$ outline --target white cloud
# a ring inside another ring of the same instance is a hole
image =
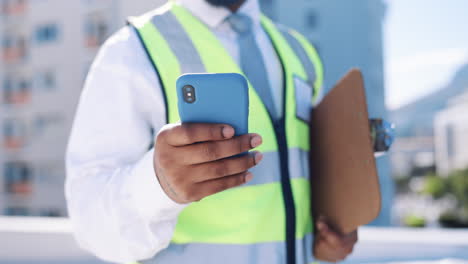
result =
[[[399,107],[439,88],[450,81],[456,71],[463,65],[468,62],[468,48],[453,48],[449,49],[434,50],[419,53],[409,56],[392,59],[387,60],[386,84],[387,92],[387,106],[392,109]]]
[[[435,66],[440,67],[451,66],[456,65],[460,65],[468,61],[468,49],[456,48],[452,48],[450,49],[436,50],[418,53],[411,56],[404,57],[393,60],[389,59],[389,69],[392,74],[404,73],[406,74],[424,69]]]

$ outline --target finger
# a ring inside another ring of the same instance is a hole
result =
[[[328,243],[331,246],[335,248],[342,247],[342,243],[340,235],[334,231],[330,229],[330,227],[324,222],[319,220],[317,223],[317,227],[319,231],[319,236],[324,239],[324,241]]]
[[[343,248],[348,252],[348,251],[352,251],[353,248],[357,241],[357,232],[352,232],[346,235],[341,235],[335,232],[336,235],[338,236],[339,244]]]
[[[358,239],[358,235],[357,231],[354,231],[350,233],[345,235],[341,238],[344,243],[344,244],[349,245],[353,245],[357,243]]]
[[[215,124],[193,123],[184,123],[175,125],[166,131],[166,141],[169,145],[176,146],[183,146],[192,144],[200,142],[211,141],[215,141],[228,139],[233,137],[235,132],[231,126],[223,124]]]
[[[199,199],[224,191],[228,189],[233,188],[239,186],[248,182],[253,179],[253,174],[249,172],[246,172],[238,174],[208,181],[203,182],[197,184],[199,192]]]
[[[344,252],[346,255],[347,256],[351,254],[352,253],[357,242],[358,241],[357,232],[353,232],[345,237],[343,240],[343,244]]]
[[[240,173],[245,172],[256,165],[262,160],[263,156],[260,152],[255,151],[242,156],[229,158],[202,164],[196,165],[193,167],[193,171],[196,171],[193,176],[195,182],[202,182]]]
[[[343,259],[340,253],[338,252],[329,245],[326,241],[322,239],[317,239],[319,240],[315,242],[314,253],[315,258],[322,261],[331,262],[337,262]]]
[[[317,221],[317,227],[319,230],[319,232],[322,228],[326,231],[330,231],[336,235],[342,244],[346,245],[348,244],[355,245],[358,240],[358,233],[356,229],[355,231],[348,233],[350,234],[343,235],[337,232],[333,231],[333,230],[327,223],[327,222],[323,216],[319,216],[318,220]]]
[[[225,140],[217,141],[205,142],[184,147],[185,150],[182,155],[183,155],[182,160],[187,164],[198,164],[205,163],[230,157],[246,152],[258,146],[262,143],[262,138],[257,134],[248,134]]]
[[[352,244],[345,245],[339,246],[333,245],[328,241],[324,238],[322,237],[323,242],[322,242],[324,247],[329,248],[335,258],[336,258],[340,261],[344,259],[353,252],[354,248],[354,245]]]
[[[354,232],[353,232],[346,236],[342,236],[329,228],[330,227],[323,222],[318,222],[317,225],[319,229],[319,233],[318,238],[322,240],[325,245],[333,250],[335,255],[341,260],[347,257],[353,250],[355,242],[353,242],[354,238]]]

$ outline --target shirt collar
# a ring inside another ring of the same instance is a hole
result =
[[[231,15],[231,11],[224,7],[217,7],[210,4],[204,0],[178,0],[178,3],[189,10],[193,15],[200,19],[200,20],[211,28],[215,28],[222,24],[229,15]],[[260,23],[260,14],[261,14],[259,5],[258,0],[247,0],[240,8],[238,12],[246,15],[250,17],[254,23]]]

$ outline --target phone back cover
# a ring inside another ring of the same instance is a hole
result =
[[[242,75],[234,73],[224,73],[222,74],[192,74],[182,75],[177,81],[177,89],[179,114],[182,122],[203,123],[215,123],[228,124],[234,127],[236,135],[248,134],[249,98],[247,81]],[[196,100],[194,103],[188,103],[183,100],[182,88],[186,85],[191,85],[195,88]]]
[[[366,100],[363,80],[361,72],[354,68],[335,86],[312,113],[311,134],[311,175],[313,216],[323,215],[331,225],[344,234],[351,232],[360,226],[368,223],[378,216],[381,204],[380,191],[376,166],[372,145]]]

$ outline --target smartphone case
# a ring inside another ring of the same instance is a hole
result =
[[[201,123],[215,123],[228,124],[234,127],[236,136],[248,133],[249,98],[248,89],[248,84],[244,76],[236,73],[224,73],[220,74],[186,74],[179,77],[176,83],[177,90],[179,114],[182,122]],[[194,87],[195,95],[195,101],[192,103],[185,102],[184,98],[183,89],[185,85],[190,85]]]

